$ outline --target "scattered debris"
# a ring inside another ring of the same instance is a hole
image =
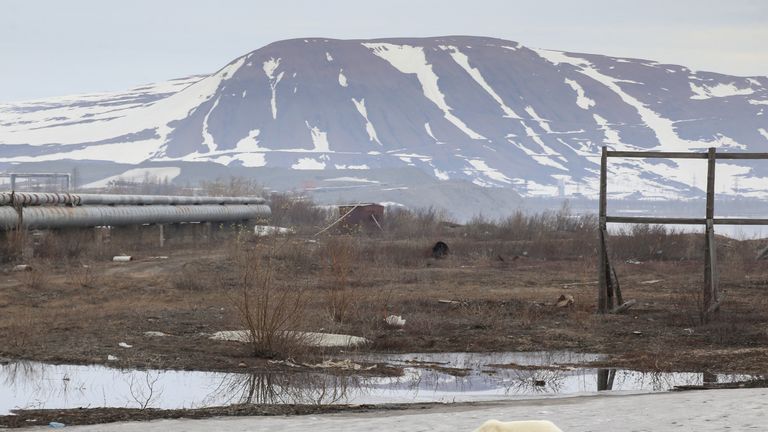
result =
[[[321,363],[312,365],[303,365],[313,368],[319,368],[328,369],[328,368],[344,370],[371,370],[377,367],[374,365],[364,368],[361,364],[355,363],[348,359],[338,361],[328,360]]]
[[[693,328],[684,328],[683,331],[684,334],[689,336],[694,334],[694,332],[695,332]]]
[[[638,265],[643,264],[641,261],[634,259],[627,259],[625,262],[628,264]]]
[[[663,281],[664,280],[659,280],[656,279],[652,280],[644,281],[640,282],[640,284],[647,285],[655,284]]]
[[[27,271],[31,271],[33,270],[31,266],[26,264],[24,264],[14,265],[13,270],[15,272]]]
[[[462,302],[454,300],[444,299],[438,299],[438,303],[445,304],[459,305],[463,304]]]
[[[637,300],[631,299],[633,300],[629,300],[618,306],[617,306],[611,310],[610,311],[611,314],[617,314],[626,311],[632,307],[637,304]]]
[[[266,225],[256,225],[254,228],[254,234],[259,237],[272,235],[276,235],[291,234],[295,233],[295,229],[282,227]]]
[[[115,356],[111,355],[108,355],[107,358],[108,361],[115,361],[119,360],[119,358]]]
[[[633,335],[637,335],[639,336],[643,334],[643,332],[641,331],[633,331],[632,333]]]
[[[162,332],[156,331],[148,331],[144,333],[144,336],[151,337],[163,337],[170,336],[167,334]]]
[[[132,261],[133,257],[132,256],[122,255],[117,255],[119,256],[114,256],[112,260],[114,262],[125,262]]]
[[[169,258],[168,256],[154,256],[149,259],[158,260],[165,260]]]
[[[432,248],[432,257],[438,259],[445,258],[449,253],[449,248],[446,243],[442,241],[437,241]]]
[[[241,363],[238,363],[238,367],[243,368],[245,368],[249,366],[245,363],[243,362],[239,362]]]
[[[576,282],[563,284],[562,287],[567,289],[574,288],[578,286],[594,285],[598,284],[598,281],[591,281],[587,282]]]
[[[385,322],[389,325],[393,327],[404,327],[406,320],[399,316],[394,315],[390,315],[385,318]]]
[[[557,307],[562,308],[574,305],[575,301],[573,296],[569,294],[568,295],[564,294],[557,299],[556,305]]]
[[[117,345],[123,348],[132,348],[133,346],[128,344],[124,342],[121,342]]]

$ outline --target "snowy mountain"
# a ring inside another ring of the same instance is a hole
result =
[[[736,77],[644,60],[526,48],[514,42],[480,37],[440,37],[423,39],[350,40],[302,39],[277,42],[242,56],[212,75],[186,78],[116,94],[97,94],[0,105],[0,170],[67,169],[79,165],[94,187],[119,176],[156,174],[180,181],[235,173],[252,176],[276,187],[323,191],[330,201],[360,196],[382,199],[371,191],[404,194],[411,188],[428,186],[430,191],[408,198],[428,205],[441,185],[459,191],[441,196],[447,204],[473,193],[507,194],[510,203],[520,196],[592,196],[596,195],[600,145],[635,150],[699,151],[715,145],[724,151],[768,151],[768,77]],[[611,163],[613,196],[680,197],[698,196],[705,185],[705,173],[700,161],[624,160]],[[719,166],[718,192],[768,196],[768,165],[737,161]]]

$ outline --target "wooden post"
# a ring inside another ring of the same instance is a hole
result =
[[[608,287],[609,281],[606,242],[606,238],[607,192],[607,147],[603,145],[601,156],[600,181],[599,212],[599,237],[598,254],[599,263],[598,306],[598,313],[603,314],[608,312]]]
[[[702,318],[704,322],[708,321],[713,310],[713,305],[717,304],[716,248],[714,230],[714,204],[715,184],[716,148],[709,148],[708,155],[707,187],[706,198],[706,220],[705,243],[705,268],[704,283],[702,295]]]
[[[165,225],[163,224],[158,224],[159,230],[159,248],[163,248],[165,244]]]

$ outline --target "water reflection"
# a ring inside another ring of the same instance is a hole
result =
[[[212,405],[214,400],[219,404],[229,405],[234,404],[296,404],[323,405],[345,403],[356,390],[363,387],[362,378],[354,376],[340,376],[311,373],[296,373],[292,374],[278,373],[261,373],[241,374],[227,374],[218,386],[205,400],[205,405]]]
[[[294,373],[269,372],[265,373],[228,373],[148,370],[121,370],[98,366],[49,365],[33,362],[16,362],[0,365],[0,415],[8,414],[14,408],[124,407],[137,408],[192,408],[238,404],[309,404],[313,405],[475,401],[583,394],[599,391],[665,391],[678,386],[749,381],[753,376],[692,373],[641,373],[635,371],[578,367],[579,363],[600,359],[599,355],[564,353],[442,353],[436,354],[378,355],[359,356],[355,361],[377,361],[403,368],[403,375],[395,377],[363,377],[313,371]]]

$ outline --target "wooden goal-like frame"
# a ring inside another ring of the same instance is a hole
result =
[[[704,285],[702,289],[702,319],[707,322],[712,315],[718,311],[723,298],[719,293],[714,229],[714,225],[768,225],[768,219],[714,218],[715,181],[716,160],[761,160],[768,159],[768,153],[717,153],[716,148],[710,148],[704,153],[637,151],[610,151],[603,145],[601,157],[599,211],[599,258],[598,313],[616,313],[629,309],[635,301],[624,302],[616,273],[611,265],[606,246],[607,230],[607,223],[662,224],[674,224],[705,225],[705,264]],[[708,160],[706,200],[706,218],[631,217],[607,215],[607,158],[649,158],[672,159],[704,159]]]

